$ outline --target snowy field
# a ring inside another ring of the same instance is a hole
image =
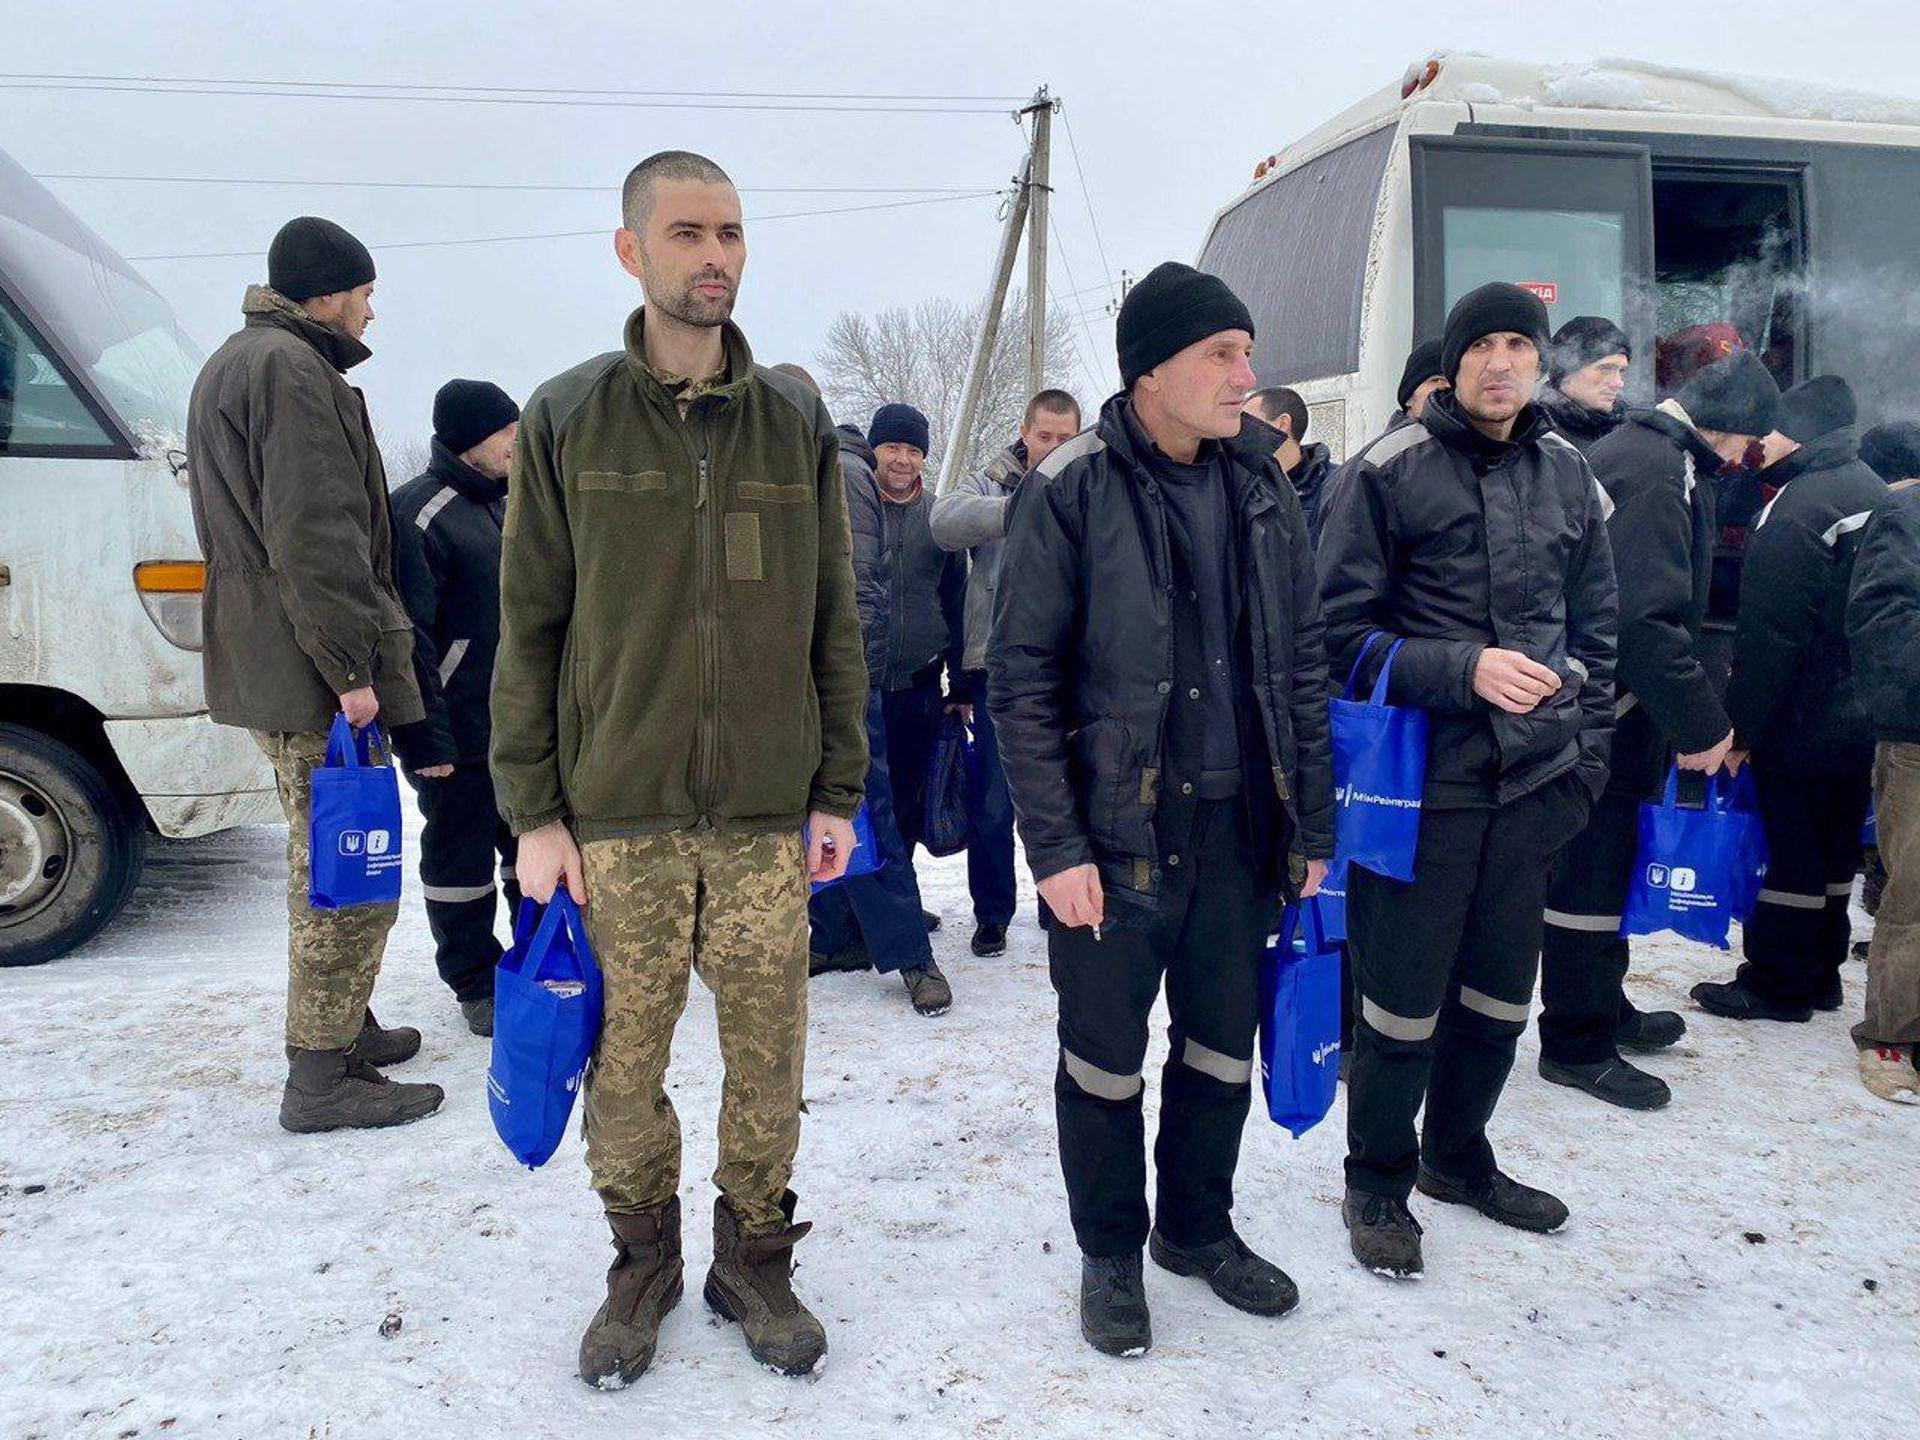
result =
[[[1698,1015],[1679,1050],[1650,1063],[1675,1085],[1675,1105],[1655,1115],[1626,1114],[1538,1080],[1529,1033],[1494,1132],[1505,1165],[1567,1198],[1575,1218],[1561,1236],[1527,1237],[1417,1196],[1430,1277],[1396,1286],[1353,1265],[1339,1218],[1342,1111],[1297,1143],[1259,1116],[1249,1125],[1239,1183],[1239,1228],[1300,1282],[1302,1306],[1279,1322],[1229,1312],[1198,1285],[1148,1267],[1157,1348],[1142,1361],[1109,1361],[1083,1346],[1074,1316],[1077,1262],[1053,1149],[1053,1002],[1029,902],[1004,960],[973,960],[961,863],[934,864],[928,894],[948,920],[935,948],[958,993],[947,1018],[916,1018],[897,981],[868,974],[814,982],[806,1131],[795,1185],[815,1235],[801,1246],[798,1287],[829,1326],[825,1373],[803,1382],[763,1373],[697,1297],[708,1256],[718,1063],[710,999],[695,985],[672,1080],[686,1135],[688,1301],[667,1320],[654,1370],[628,1393],[590,1394],[573,1376],[575,1348],[611,1254],[575,1138],[538,1174],[514,1166],[491,1132],[484,1097],[485,1042],[469,1037],[437,979],[413,877],[375,1003],[384,1020],[423,1027],[425,1053],[397,1073],[450,1089],[442,1114],[401,1131],[294,1138],[277,1129],[284,960],[282,831],[252,828],[193,845],[163,845],[122,920],[81,954],[0,977],[0,1437],[75,1437],[738,1437],[770,1430],[802,1436],[1539,1436],[1754,1437],[1909,1434],[1920,1407],[1920,1265],[1914,1112],[1872,1100],[1856,1082],[1845,1024],[1859,1009],[1862,966],[1848,965],[1846,1011],[1803,1026],[1743,1026]],[[1726,968],[1719,955],[1674,942],[1650,946],[1632,983],[1639,1003],[1682,1006],[1689,984]]]

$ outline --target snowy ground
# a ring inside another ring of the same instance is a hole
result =
[[[1655,1063],[1679,1098],[1651,1117],[1616,1111],[1538,1080],[1530,1034],[1494,1130],[1506,1166],[1563,1194],[1575,1220],[1559,1237],[1529,1237],[1415,1198],[1427,1230],[1428,1280],[1397,1287],[1353,1265],[1339,1219],[1342,1112],[1297,1143],[1259,1117],[1249,1127],[1239,1183],[1241,1231],[1297,1279],[1305,1298],[1293,1317],[1266,1322],[1223,1309],[1195,1283],[1148,1270],[1157,1346],[1148,1359],[1112,1362],[1082,1345],[1073,1314],[1076,1261],[1052,1144],[1053,1010],[1039,931],[1023,922],[1005,960],[972,959],[961,865],[934,865],[928,894],[949,920],[936,945],[959,999],[945,1019],[916,1018],[897,983],[867,974],[814,982],[806,1129],[796,1186],[815,1225],[797,1282],[830,1328],[825,1374],[803,1382],[765,1374],[701,1305],[719,1068],[709,998],[695,986],[673,1078],[686,1135],[689,1302],[668,1319],[655,1368],[634,1391],[595,1395],[572,1378],[575,1348],[610,1254],[575,1139],[538,1174],[515,1167],[491,1133],[482,1087],[486,1055],[437,983],[413,879],[376,1002],[383,1018],[424,1028],[426,1052],[400,1073],[448,1085],[443,1114],[399,1132],[292,1138],[276,1128],[284,958],[280,831],[253,828],[192,845],[164,846],[122,920],[84,951],[46,968],[0,973],[0,1437],[734,1437],[775,1427],[808,1437],[1177,1435],[1738,1437],[1907,1434],[1920,1407],[1920,1249],[1914,1224],[1915,1113],[1870,1099],[1856,1082],[1845,1020],[1858,1011],[1861,966],[1848,966],[1848,1010],[1804,1026],[1741,1026],[1696,1015],[1684,1046]],[[1683,1006],[1687,985],[1725,968],[1719,955],[1675,943],[1649,946],[1633,983],[1639,1001]]]

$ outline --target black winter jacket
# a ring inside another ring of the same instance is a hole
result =
[[[885,680],[891,589],[885,563],[885,540],[882,501],[873,469],[874,455],[863,434],[850,424],[836,427],[842,477],[845,484],[856,597],[870,686],[880,688]]]
[[[1847,632],[1854,661],[1856,687],[1881,742],[1920,743],[1920,482],[1909,480],[1897,483],[1865,529],[1855,566],[1847,615]]]
[[[1627,418],[1628,412],[1619,402],[1609,411],[1596,411],[1567,395],[1556,386],[1546,386],[1539,394],[1535,402],[1556,431],[1571,443],[1584,455],[1589,455],[1593,446],[1604,437],[1614,432]]]
[[[396,582],[414,627],[413,660],[426,715],[419,723],[395,729],[395,748],[410,770],[446,763],[475,764],[487,761],[490,741],[490,689],[499,634],[501,544],[507,481],[487,479],[435,440],[427,470],[395,491],[391,503]]]
[[[1165,501],[1128,432],[1125,394],[1107,401],[1095,426],[1055,450],[1023,483],[1014,500],[1004,565],[1021,583],[998,589],[989,657],[989,702],[1024,847],[1037,880],[1085,863],[1098,864],[1104,886],[1149,901],[1160,885],[1156,822],[1173,674],[1172,563]],[[1324,655],[1312,558],[1297,501],[1274,460],[1272,432],[1250,420],[1225,448],[1252,662],[1250,681],[1292,853],[1271,858],[1275,883],[1297,888],[1307,858],[1331,858],[1333,810]]]
[[[1388,700],[1430,710],[1430,746],[1424,802],[1434,809],[1505,804],[1575,769],[1596,798],[1606,785],[1614,709],[1616,584],[1604,520],[1609,503],[1580,454],[1531,406],[1521,412],[1510,440],[1493,441],[1471,427],[1448,391],[1430,398],[1423,420],[1391,429],[1345,468],[1332,488],[1319,556],[1329,664],[1342,684],[1369,634],[1406,639],[1392,669]],[[1490,646],[1518,651],[1560,675],[1563,685],[1526,716],[1495,709],[1475,693],[1472,680],[1480,654]],[[1369,685],[1388,646],[1377,644],[1360,680]]]
[[[1862,532],[1874,510],[1888,498],[1885,483],[1857,457],[1856,433],[1849,427],[1817,437],[1767,471],[1782,487],[1755,523],[1743,563],[1731,680],[1726,699],[1741,747],[1780,770],[1810,774],[1853,774],[1870,766],[1874,728],[1855,686],[1846,632],[1846,606]]]
[[[1712,577],[1716,527],[1714,481],[1721,460],[1693,426],[1665,410],[1635,411],[1628,421],[1595,443],[1586,458],[1613,505],[1607,526],[1618,586],[1617,712],[1623,721],[1615,740],[1612,768],[1616,789],[1642,795],[1664,775],[1669,752],[1692,753],[1708,749],[1725,738],[1732,726],[1698,651]],[[1627,715],[1641,709],[1651,724],[1626,724]]]
[[[1323,442],[1302,446],[1302,459],[1294,471],[1288,472],[1287,477],[1297,497],[1307,526],[1310,545],[1317,551],[1321,538],[1325,483],[1334,470],[1328,448]]]

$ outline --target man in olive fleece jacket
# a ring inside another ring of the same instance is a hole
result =
[[[629,174],[615,250],[646,296],[627,324],[625,349],[581,364],[542,386],[528,402],[517,439],[503,536],[501,634],[492,693],[492,762],[502,810],[520,841],[517,869],[524,894],[546,903],[561,883],[582,904],[605,981],[605,1019],[587,1084],[588,1163],[618,1251],[605,1301],[581,1340],[579,1374],[588,1385],[618,1387],[648,1368],[662,1315],[681,1297],[678,1124],[664,1084],[672,1035],[685,1003],[690,962],[713,993],[726,1074],[722,1093],[714,1255],[705,1298],[742,1327],[755,1358],[786,1373],[810,1373],[826,1351],[824,1330],[790,1290],[791,1248],[807,1231],[788,1185],[798,1141],[808,973],[808,883],[844,873],[868,761],[864,724],[867,690],[837,442],[825,406],[799,380],[758,367],[730,317],[746,253],[737,191],[716,164],[686,152],[663,152]]]

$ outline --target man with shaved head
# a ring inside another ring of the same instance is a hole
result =
[[[694,969],[713,994],[724,1066],[709,1306],[742,1327],[755,1360],[788,1374],[812,1373],[827,1350],[823,1328],[791,1291],[792,1248],[809,1230],[788,1187],[798,1140],[808,965],[807,885],[845,872],[867,764],[864,668],[837,440],[820,397],[799,378],[757,366],[732,315],[747,252],[738,194],[723,170],[698,154],[665,151],[640,163],[626,179],[614,251],[646,302],[627,319],[623,346],[547,381],[528,402],[516,445],[503,539],[500,643],[493,694],[493,761],[502,808],[518,840],[521,889],[544,903],[562,886],[581,904],[605,982],[605,1019],[586,1087],[587,1160],[617,1247],[606,1298],[581,1341],[578,1373],[591,1386],[619,1389],[649,1367],[663,1315],[682,1299],[678,1121],[664,1085],[671,1041]]]

